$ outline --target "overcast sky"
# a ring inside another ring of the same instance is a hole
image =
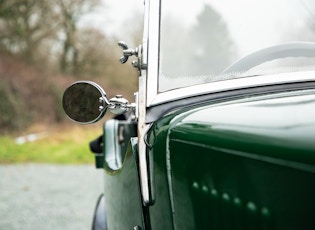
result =
[[[82,27],[86,25],[95,27],[100,29],[107,33],[114,35],[123,36],[124,34],[124,28],[129,29],[132,23],[136,23],[134,15],[138,15],[143,16],[143,0],[102,0],[103,4],[92,12],[84,17],[81,23]],[[142,18],[139,18],[140,23]]]

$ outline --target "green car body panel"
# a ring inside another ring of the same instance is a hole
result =
[[[280,93],[271,95],[259,96],[194,107],[187,110],[179,110],[162,118],[152,126],[147,138],[149,154],[152,158],[155,204],[150,207],[150,216],[152,229],[305,229],[315,225],[315,135],[315,91],[311,90]]]
[[[131,226],[138,226],[144,229],[144,218],[139,183],[137,159],[137,147],[136,128],[135,124],[130,122],[115,120],[113,119],[106,122],[104,126],[104,146],[103,165],[98,168],[104,168],[104,187],[105,206],[108,229],[127,229]]]

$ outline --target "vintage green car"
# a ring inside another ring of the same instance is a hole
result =
[[[267,0],[261,1],[233,0],[145,0],[143,43],[138,47],[130,50],[124,42],[118,42],[123,51],[122,64],[131,56],[136,56],[132,64],[139,72],[139,88],[135,95],[135,103],[130,103],[120,95],[108,100],[105,91],[95,83],[87,81],[76,82],[65,91],[63,99],[64,109],[70,118],[80,123],[92,123],[101,119],[107,109],[117,115],[104,123],[104,135],[91,143],[91,148],[95,153],[96,167],[104,170],[104,191],[97,204],[92,229],[176,230],[203,229],[315,229],[315,2],[311,0]]]

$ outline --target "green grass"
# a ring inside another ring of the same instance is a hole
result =
[[[0,136],[0,163],[4,164],[19,163],[26,163],[30,162],[43,163],[72,164],[94,164],[94,157],[89,148],[89,142],[99,136],[102,131],[100,127],[96,128],[90,128],[86,126],[79,126],[66,129],[51,131],[47,137],[41,139],[34,142],[27,142],[23,144],[16,144],[14,137],[8,136]]]

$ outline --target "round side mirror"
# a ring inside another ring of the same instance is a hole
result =
[[[105,92],[100,86],[93,82],[89,81],[78,81],[73,84],[66,89],[63,95],[62,103],[63,105],[63,109],[70,119],[83,124],[87,124],[94,123],[100,120],[104,115],[109,104]]]

